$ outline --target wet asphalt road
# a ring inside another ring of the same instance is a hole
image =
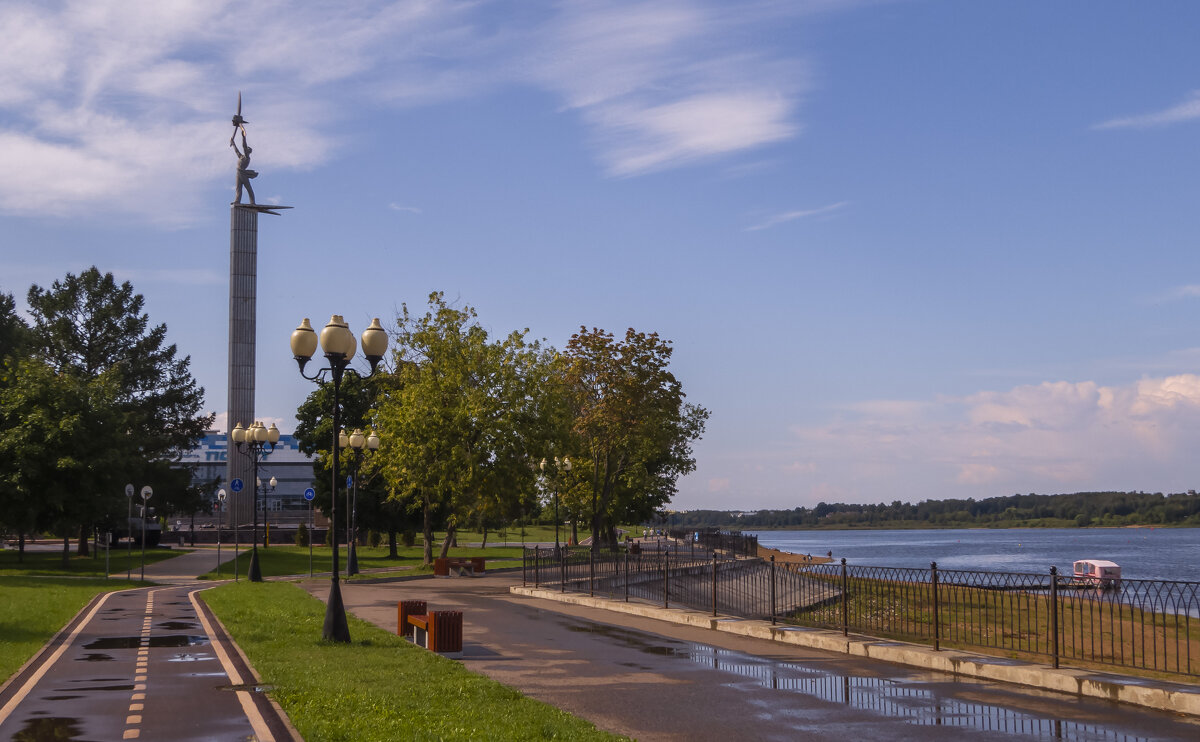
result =
[[[1185,717],[992,682],[967,680],[882,663],[553,602],[512,596],[506,588],[521,579],[519,573],[475,578],[420,580],[374,585],[343,583],[343,596],[349,611],[393,632],[396,627],[396,601],[406,598],[426,599],[431,607],[464,610],[464,665],[612,731],[644,740],[952,740],[1069,740],[1115,742],[1200,739],[1200,723]],[[324,600],[328,583],[311,582],[307,589]]]
[[[0,740],[246,740],[256,738],[238,695],[230,689],[230,682],[187,595],[195,587],[165,587],[125,591],[109,595],[78,627],[78,631],[29,692],[0,724]]]

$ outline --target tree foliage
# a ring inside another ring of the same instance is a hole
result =
[[[386,388],[375,416],[381,436],[380,464],[392,498],[421,513],[427,560],[432,559],[431,540],[436,521],[448,530],[443,555],[460,526],[513,513],[534,491],[530,454],[544,449],[547,432],[540,398],[550,356],[538,343],[528,341],[524,332],[514,332],[499,340],[491,339],[470,307],[456,308],[448,304],[441,293],[432,293],[425,314],[417,316],[403,305],[396,334],[396,382]]]
[[[166,343],[166,325],[151,326],[142,298],[127,281],[120,284],[94,267],[54,282],[50,288],[31,287],[26,298],[33,321],[27,332],[11,320],[11,297],[0,301],[0,337],[18,337],[16,356],[7,361],[0,406],[4,496],[19,506],[0,514],[0,518],[14,528],[85,528],[124,510],[123,484],[134,481],[154,486],[156,502],[171,511],[174,499],[188,497],[188,474],[169,465],[198,442],[212,418],[200,414],[204,394],[190,374],[190,358],[178,358],[176,346]]]

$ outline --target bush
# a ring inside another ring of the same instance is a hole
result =
[[[309,545],[310,535],[306,524],[301,523],[297,531],[295,539],[295,545],[302,547],[306,547]]]
[[[401,534],[401,542],[404,547],[412,547],[415,545],[416,533],[414,529],[405,529]]]
[[[368,545],[372,547],[379,547],[383,540],[383,535],[378,531],[374,530],[370,530],[368,534]]]

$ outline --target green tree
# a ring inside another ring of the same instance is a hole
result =
[[[437,518],[448,532],[441,551],[445,555],[460,525],[484,521],[498,514],[520,510],[521,493],[534,492],[534,471],[531,456],[546,449],[549,432],[541,396],[551,356],[539,343],[527,341],[524,332],[514,332],[500,340],[491,340],[470,306],[460,309],[449,306],[441,293],[432,293],[427,313],[418,317],[403,306],[396,335],[396,383],[385,390],[376,417],[382,440],[378,463],[386,478],[391,497],[422,513],[426,562],[432,560],[432,535]]]
[[[134,480],[154,484],[164,495],[158,500],[160,509],[173,509],[172,498],[187,498],[185,475],[169,466],[182,452],[195,446],[213,419],[202,414],[203,392],[190,373],[190,357],[179,357],[176,345],[166,343],[166,325],[151,325],[142,298],[128,282],[118,284],[112,276],[93,267],[55,282],[49,288],[31,287],[26,298],[33,318],[30,347],[61,378],[75,377],[85,382],[103,377],[111,383],[121,426],[96,430],[95,452],[82,460],[97,494],[79,500],[80,552],[85,553],[87,526],[120,509],[122,484]]]
[[[582,327],[570,340],[564,353],[564,383],[573,419],[573,451],[578,452],[571,478],[584,486],[588,501],[592,548],[597,549],[602,538],[615,547],[616,523],[647,520],[675,494],[677,478],[695,469],[691,443],[702,435],[709,412],[702,407],[685,402],[682,386],[669,369],[672,345],[654,333],[646,334],[629,329],[620,341],[610,332]]]

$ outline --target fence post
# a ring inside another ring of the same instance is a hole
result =
[[[663,580],[664,602],[664,608],[669,608],[669,596],[668,592],[669,588],[669,581],[668,577],[669,569],[669,549],[663,551],[663,558],[662,562],[663,566]]]
[[[565,593],[567,578],[567,556],[568,552],[565,548],[560,550],[559,554],[560,560],[560,593]]]
[[[594,597],[595,560],[595,547],[593,543],[593,547],[589,549],[589,596]]]
[[[627,549],[625,553],[624,568],[624,598],[625,602],[629,602],[629,550]]]
[[[714,618],[718,615],[717,588],[717,554],[716,550],[713,550],[712,555],[712,609]]]
[[[933,644],[935,651],[940,651],[940,609],[938,585],[938,573],[936,560],[931,563],[931,578],[933,610]]]
[[[1058,621],[1059,608],[1057,567],[1053,565],[1050,569],[1051,582],[1050,591],[1051,612],[1050,617],[1050,631],[1052,639],[1052,646],[1053,668],[1059,669],[1060,657],[1059,652],[1060,650]]]
[[[522,585],[523,587],[527,585],[527,562],[528,550],[525,548],[523,548],[522,553]]]
[[[776,602],[776,581],[775,556],[773,553],[770,558],[770,597],[771,621],[773,625],[776,623],[776,615],[777,611]]]
[[[849,617],[848,596],[848,578],[846,558],[844,556],[841,560],[842,594],[842,611],[843,635],[848,636]]]
[[[539,557],[539,547],[535,546],[534,549],[534,569],[535,587],[540,587]]]

